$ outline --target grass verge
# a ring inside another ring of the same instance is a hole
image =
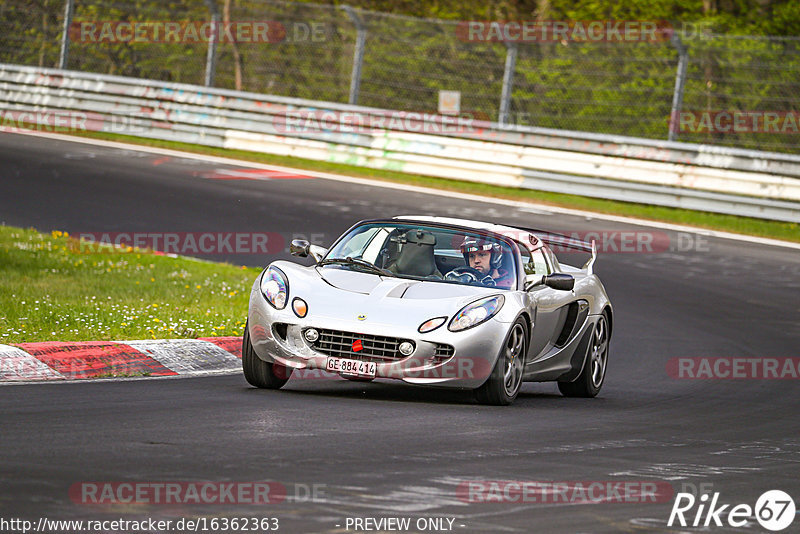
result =
[[[250,288],[260,269],[163,256],[144,249],[93,247],[89,253],[67,234],[56,231],[46,235],[32,229],[0,226],[0,274],[3,280],[0,290],[0,343],[51,341],[117,340],[238,336],[243,334]]]
[[[573,195],[537,191],[416,175],[383,169],[372,169],[345,164],[237,150],[225,149],[178,142],[157,140],[100,132],[71,132],[71,134],[81,136],[232,158],[256,162],[393,182],[474,194],[491,197],[533,202],[555,206],[685,225],[709,229],[791,241],[800,242],[800,224],[664,207],[592,198]]]

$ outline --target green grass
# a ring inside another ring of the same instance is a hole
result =
[[[132,378],[147,377],[151,376],[151,373],[145,372],[124,372],[120,373],[112,372],[108,372],[106,373],[101,373],[90,377],[91,379],[114,378]]]
[[[241,336],[245,322],[250,288],[260,269],[169,257],[138,249],[113,249],[109,247],[81,247],[75,239],[57,231],[48,234],[0,225],[0,343],[51,341],[117,340]]]
[[[507,187],[422,176],[382,169],[372,169],[343,164],[245,151],[218,148],[170,141],[154,140],[101,132],[80,132],[82,136],[219,156],[315,171],[319,171],[460,192],[491,197],[533,202],[555,206],[685,225],[709,229],[791,241],[800,242],[800,224],[791,223],[640,204]]]

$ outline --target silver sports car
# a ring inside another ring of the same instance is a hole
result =
[[[387,219],[361,221],[348,230],[327,250],[298,239],[291,244],[292,255],[312,258],[316,263],[309,267],[286,261],[274,261],[259,276],[252,287],[242,353],[244,375],[249,383],[260,388],[281,388],[296,370],[332,373],[352,380],[398,379],[407,383],[473,389],[479,402],[506,406],[514,401],[523,381],[556,381],[565,396],[593,397],[600,391],[605,377],[614,315],[606,291],[592,268],[597,253],[593,244],[539,231],[465,220],[423,216],[404,216]],[[591,256],[581,268],[560,264],[553,251],[554,247]]]

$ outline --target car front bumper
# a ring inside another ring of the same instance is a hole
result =
[[[325,370],[329,355],[316,351],[303,335],[304,330],[312,327],[319,330],[332,330],[368,336],[381,336],[413,341],[415,351],[407,357],[388,362],[366,358],[355,352],[337,357],[376,362],[376,378],[400,379],[407,383],[471,389],[481,386],[489,376],[496,362],[510,325],[493,318],[475,327],[459,332],[452,332],[447,329],[447,322],[432,332],[420,334],[415,327],[374,323],[316,314],[311,309],[305,318],[296,317],[289,304],[281,311],[270,306],[255,285],[250,296],[248,323],[252,346],[260,359],[267,362],[278,363],[295,370]],[[452,357],[446,360],[433,360],[437,345],[448,345],[454,348]],[[330,373],[296,373],[311,378],[331,378]],[[278,324],[286,325],[285,337],[273,327]]]

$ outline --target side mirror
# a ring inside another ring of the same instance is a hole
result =
[[[308,241],[300,239],[296,239],[291,242],[290,249],[290,254],[299,257],[308,257],[310,250],[310,244]]]
[[[316,245],[311,245],[308,241],[300,239],[296,239],[291,242],[289,251],[292,255],[303,258],[310,256],[318,263],[327,253],[327,249]]]
[[[528,291],[540,285],[544,285],[556,290],[568,291],[573,289],[575,280],[572,275],[561,273],[554,273],[554,274],[542,276],[540,275],[527,275],[525,282],[525,290]]]
[[[556,290],[569,291],[574,288],[575,279],[572,275],[561,273],[555,273],[543,277],[543,282],[546,286]]]

